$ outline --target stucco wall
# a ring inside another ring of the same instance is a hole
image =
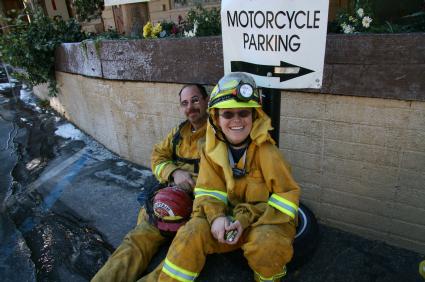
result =
[[[119,155],[133,162],[150,167],[150,156],[153,145],[166,135],[169,131],[183,119],[179,112],[179,107],[177,95],[182,85],[177,84],[114,81],[90,78],[79,75],[56,72],[56,77],[60,88],[60,92],[57,97],[51,100],[51,104],[57,111],[108,148]]]
[[[303,190],[302,198],[313,210],[321,222],[374,239],[378,239],[425,254],[425,102],[334,95],[283,91],[281,95],[280,148],[293,168],[293,173]],[[60,72],[56,72],[60,90],[58,97],[51,100],[53,107],[114,152],[134,162],[148,166],[153,144],[163,138],[168,131],[182,119],[178,111],[177,95],[182,84],[119,81],[105,80]]]

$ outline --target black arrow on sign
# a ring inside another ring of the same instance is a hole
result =
[[[262,65],[241,61],[231,61],[231,71],[235,72],[239,71],[261,76],[272,77],[280,77],[280,82],[289,80],[298,77],[302,76],[306,74],[314,72],[314,71],[309,69],[294,65],[281,61],[279,66]]]

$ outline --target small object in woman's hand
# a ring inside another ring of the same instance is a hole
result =
[[[232,230],[226,232],[224,238],[225,236],[225,240],[229,242],[233,242],[233,241],[235,238],[237,234],[238,233],[236,229]]]

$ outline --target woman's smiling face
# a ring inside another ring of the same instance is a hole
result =
[[[253,123],[252,114],[252,108],[236,108],[234,109],[219,109],[218,112],[219,116],[218,120],[218,124],[229,142],[235,145],[240,143],[244,141],[249,135],[252,128]]]

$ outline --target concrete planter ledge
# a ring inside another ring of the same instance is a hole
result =
[[[113,80],[173,83],[190,83],[215,84],[223,74],[222,40],[220,36],[211,37],[145,40],[107,40],[96,43],[89,41],[85,43],[64,43],[56,50],[56,70],[71,73],[92,77]],[[317,90],[306,89],[305,92],[317,92],[330,94],[418,101],[425,101],[425,33],[410,33],[408,34],[379,34],[351,35],[329,34],[327,39],[323,89]]]

